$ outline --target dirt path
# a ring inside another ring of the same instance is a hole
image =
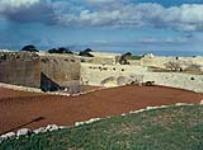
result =
[[[193,103],[199,103],[203,98],[203,94],[199,94],[187,91],[163,87],[154,86],[152,87],[143,87],[130,86],[126,87],[122,87],[111,89],[98,91],[93,93],[84,95],[77,97],[70,97],[50,95],[38,95],[30,93],[14,91],[0,88],[0,134],[1,134],[10,130],[15,130],[23,127],[36,128],[50,124],[65,125],[73,125],[75,122],[87,120],[91,118],[110,116],[128,112],[134,110],[144,108],[147,106],[151,106],[167,104],[173,104],[178,102]]]

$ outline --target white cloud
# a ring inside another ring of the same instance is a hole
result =
[[[118,1],[119,0],[87,0],[87,2],[92,3],[106,3]]]
[[[46,16],[39,20],[45,23],[58,24],[62,25],[73,26],[99,26],[122,27],[138,27],[143,26],[159,28],[170,28],[175,30],[192,31],[203,31],[203,4],[184,4],[180,6],[166,7],[156,3],[133,3],[128,0],[89,0],[81,1],[79,0],[76,2],[72,0],[66,1],[35,0],[0,0],[0,15],[6,15],[10,18],[15,20],[16,16],[17,18],[16,20],[25,21],[18,18],[26,18],[26,14],[21,13],[24,8],[29,14],[29,9],[31,10],[32,14],[30,21],[32,17],[36,19],[37,17],[41,18],[39,13],[33,13],[35,10],[41,12],[45,12],[41,15]],[[38,9],[44,9],[42,10],[36,10],[31,7],[38,3]],[[43,7],[39,7],[39,6],[43,5]],[[45,9],[50,11],[44,11]]]
[[[185,30],[189,31],[198,30],[203,30],[203,5],[191,4],[186,4],[181,6],[165,8],[162,5],[150,3],[146,3],[142,4],[137,4],[117,5],[120,7],[112,7],[108,8],[106,5],[102,10],[102,8],[95,10],[87,9],[83,10],[78,14],[62,14],[59,17],[59,22],[67,25],[70,24],[84,25],[97,26],[130,26],[134,27],[145,26],[151,26],[159,28],[172,28],[178,30]]]
[[[7,9],[16,9],[22,7],[28,7],[32,6],[32,5],[37,3],[41,1],[39,0],[0,0],[0,12],[3,11],[7,11]]]

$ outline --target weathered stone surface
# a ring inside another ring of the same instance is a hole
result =
[[[201,100],[200,103],[200,105],[203,105],[203,100]]]
[[[14,52],[0,52],[0,82],[3,82],[16,85],[20,85],[39,88],[40,86],[40,66],[39,57],[37,54],[33,53],[21,52],[22,53]]]
[[[29,129],[27,128],[21,128],[23,129],[19,129],[16,134],[19,138],[19,136],[29,135],[33,132]]]
[[[20,85],[30,87],[40,88],[46,91],[53,91],[62,90],[66,88],[68,93],[76,93],[80,92],[80,59],[74,56],[68,55],[54,55],[56,54],[50,55],[47,54],[43,55],[34,53],[24,52],[0,52],[0,82],[16,85]]]
[[[53,124],[52,125],[48,125],[46,128],[46,131],[51,131],[49,132],[54,131],[59,129],[59,127],[57,125]]]
[[[8,139],[15,137],[16,134],[14,132],[10,132],[5,134],[1,136],[0,137],[0,142],[1,142]]]
[[[46,127],[40,127],[40,128],[33,130],[33,133],[37,134],[46,132]]]
[[[92,119],[82,122],[77,122],[76,121],[75,126],[85,125],[83,124],[88,124],[101,120],[103,118],[92,118]]]
[[[48,55],[40,56],[40,60],[41,75],[43,75],[43,80],[41,80],[41,88],[45,90],[46,91],[52,90],[52,89],[56,91],[57,89],[61,90],[60,89],[66,90],[66,92],[71,93],[71,94],[80,92],[80,67],[81,67],[80,63],[80,59],[74,56],[68,55],[57,55],[51,54],[53,55]]]

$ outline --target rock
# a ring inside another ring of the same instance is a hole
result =
[[[39,128],[32,131],[36,134],[43,133],[47,131],[46,128],[42,127],[40,128]]]
[[[46,128],[46,131],[54,131],[59,129],[59,127],[57,125],[53,124],[52,125],[48,125]]]
[[[140,113],[146,111],[146,109],[138,109],[140,110],[130,111],[129,114],[135,114]]]
[[[171,106],[166,105],[162,105],[158,108],[167,108]]]
[[[101,118],[93,118],[89,120],[84,123],[88,124],[101,120]]]
[[[101,118],[93,118],[86,121],[82,122],[77,122],[76,121],[75,126],[85,125],[83,124],[88,124],[101,120]]]
[[[145,81],[147,82],[143,84],[146,86],[154,86],[155,82],[156,81]]]
[[[16,134],[18,138],[20,136],[30,135],[31,134],[31,130],[27,128],[21,128],[23,129],[19,129]]]
[[[147,105],[146,110],[151,110],[158,109],[160,107],[154,106],[148,106]]]
[[[84,122],[75,122],[75,126],[79,126],[85,124]]]
[[[203,105],[203,100],[201,100],[200,103],[200,105]]]
[[[10,132],[5,134],[1,136],[0,137],[0,142],[1,142],[8,139],[15,137],[15,133],[14,132]]]
[[[174,105],[179,106],[186,106],[191,105],[193,104],[181,103],[177,103]]]
[[[80,94],[82,93],[76,93],[78,94],[73,94],[70,96],[75,97],[82,95]]]
[[[126,114],[124,113],[122,113],[121,116],[126,116]]]
[[[64,129],[68,127],[65,126],[59,126],[59,129]]]

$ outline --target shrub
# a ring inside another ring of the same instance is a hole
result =
[[[21,51],[32,52],[39,52],[39,50],[33,45],[28,45],[24,46],[21,50]]]
[[[84,50],[79,52],[79,56],[89,57],[93,57],[95,56],[89,53],[92,52],[92,49],[88,48]]]
[[[48,49],[48,53],[53,53],[66,54],[73,54],[73,52],[68,48],[61,47],[59,48],[53,48],[49,50]]]

